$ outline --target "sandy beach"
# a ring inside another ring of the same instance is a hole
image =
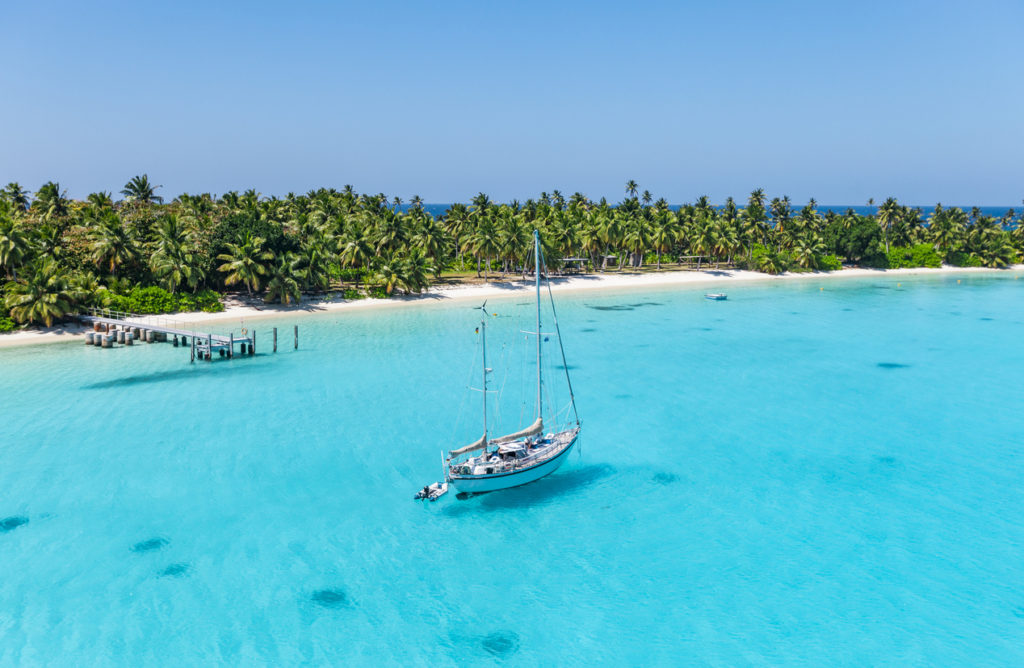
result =
[[[325,314],[354,309],[399,308],[422,304],[484,299],[529,292],[534,288],[532,280],[522,281],[518,277],[494,280],[483,284],[452,286],[436,286],[421,294],[396,297],[390,299],[330,300],[306,300],[289,306],[261,304],[256,300],[246,303],[231,298],[225,299],[225,311],[217,313],[190,312],[148,317],[152,322],[175,323],[183,329],[193,324],[240,324],[259,319]],[[554,292],[578,292],[594,290],[640,290],[653,287],[681,286],[704,286],[726,289],[729,285],[757,281],[777,281],[800,280],[830,281],[869,276],[892,278],[909,276],[956,274],[1003,274],[1024,272],[1024,263],[1004,269],[952,267],[895,269],[885,270],[849,268],[834,272],[787,273],[775,276],[757,272],[738,270],[667,271],[652,273],[612,273],[553,278],[551,287]],[[27,345],[76,341],[87,329],[83,326],[72,322],[49,328],[33,328],[0,335],[0,348]]]

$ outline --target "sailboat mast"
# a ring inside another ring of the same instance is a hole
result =
[[[487,427],[487,374],[486,351],[486,316],[481,321],[482,347],[483,367],[482,371],[483,377],[482,393],[483,399],[483,421],[485,445],[484,446],[486,451],[486,442],[488,430]]]
[[[542,356],[541,309],[540,286],[541,256],[541,246],[540,242],[539,231],[534,230],[535,248],[535,274],[536,296],[536,330],[537,352],[537,385],[536,414],[535,418],[539,419],[541,417],[542,407],[541,386],[542,388]]]

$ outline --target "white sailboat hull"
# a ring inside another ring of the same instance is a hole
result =
[[[570,442],[558,452],[546,459],[532,466],[523,468],[512,472],[477,475],[460,476],[454,475],[450,477],[450,483],[461,493],[468,493],[475,494],[500,490],[520,486],[540,479],[556,471],[568,457],[578,438],[578,434],[574,434]]]

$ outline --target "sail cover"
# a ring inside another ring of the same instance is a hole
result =
[[[475,442],[471,444],[458,449],[450,451],[449,455],[452,457],[481,449],[485,446],[487,442],[486,435]]]
[[[525,429],[493,440],[492,443],[497,444],[507,443],[513,441],[526,437],[541,433],[544,427],[542,418],[538,418],[534,423]]]

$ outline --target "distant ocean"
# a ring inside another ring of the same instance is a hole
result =
[[[861,215],[868,215],[877,212],[879,206],[825,205],[818,205],[817,210],[823,214],[829,210],[841,214],[852,208],[855,212]],[[984,215],[999,218],[1012,209],[1017,215],[1022,211],[1021,207],[997,206],[977,207]],[[424,204],[424,209],[433,216],[438,217],[446,213],[453,204],[447,203]],[[918,206],[922,211],[923,216],[926,220],[934,210],[934,206]],[[793,211],[798,212],[805,205],[802,203],[792,203]],[[958,206],[969,214],[973,206]],[[675,204],[669,206],[674,210],[678,210],[681,205]],[[406,204],[398,207],[402,210],[407,210],[410,206]],[[956,208],[955,205],[942,205],[945,209]],[[737,206],[741,207],[745,206],[745,202],[737,202]],[[721,209],[721,204],[715,207]]]

